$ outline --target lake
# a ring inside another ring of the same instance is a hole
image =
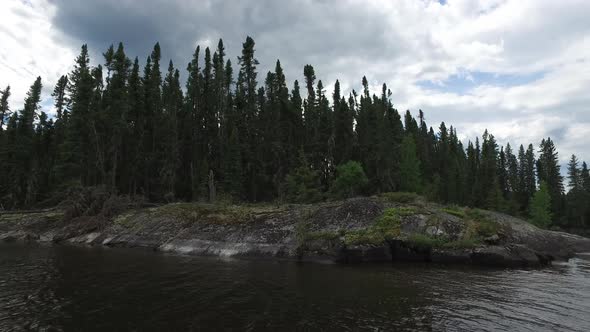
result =
[[[401,330],[414,331],[590,331],[590,256],[581,256],[545,269],[504,270],[427,264],[329,265],[268,260],[245,260],[171,255],[142,250],[11,244],[0,244],[0,331],[191,331],[213,330],[256,331],[316,330],[357,331]]]

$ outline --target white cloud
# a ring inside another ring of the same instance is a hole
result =
[[[7,85],[11,85],[11,107],[14,112],[21,108],[27,91],[37,77],[41,75],[43,86],[43,98],[47,103],[54,85],[58,78],[67,72],[75,56],[75,52],[68,46],[60,43],[61,33],[54,28],[51,22],[51,18],[55,13],[55,7],[43,0],[34,0],[26,1],[10,0],[3,2],[3,9],[0,19],[3,23],[0,27],[0,38],[2,46],[0,50],[0,86],[3,90]]]

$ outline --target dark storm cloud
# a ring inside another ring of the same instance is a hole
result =
[[[272,0],[220,1],[196,1],[189,4],[185,1],[165,1],[161,0],[145,1],[115,0],[93,1],[53,0],[58,9],[52,23],[75,44],[88,43],[90,48],[98,55],[112,43],[123,42],[129,55],[145,58],[157,40],[162,46],[164,62],[171,57],[179,68],[184,69],[198,41],[208,41],[214,49],[219,38],[223,38],[228,54],[234,65],[241,49],[241,44],[248,34],[256,40],[257,57],[261,63],[261,73],[274,67],[276,59],[280,59],[290,81],[301,78],[303,65],[310,63],[315,66],[318,78],[330,83],[340,76],[346,76],[345,65],[359,77],[339,77],[348,80],[360,81],[362,67],[366,61],[377,61],[394,58],[402,44],[392,42],[397,39],[395,34],[387,29],[387,17],[383,13],[357,5],[327,1],[276,1]],[[384,76],[372,79],[386,80]],[[348,58],[352,61],[337,61]],[[260,74],[260,82],[265,74]]]

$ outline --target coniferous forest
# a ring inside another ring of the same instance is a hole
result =
[[[159,43],[145,60],[131,59],[122,46],[107,48],[101,65],[91,67],[87,46],[83,45],[72,71],[59,79],[53,90],[55,116],[49,116],[40,109],[42,82],[40,77],[33,82],[20,110],[10,108],[10,87],[1,90],[0,113],[0,210],[54,206],[76,188],[103,187],[113,194],[124,196],[140,196],[153,202],[228,200],[250,202],[269,201],[303,203],[396,191],[415,192],[437,202],[491,209],[523,217],[543,227],[555,226],[566,229],[590,228],[590,178],[587,164],[571,155],[566,178],[562,177],[556,147],[549,137],[533,144],[499,146],[492,134],[487,131],[466,146],[458,139],[456,129],[444,123],[429,126],[421,109],[416,119],[409,111],[400,113],[394,108],[390,92],[384,83],[379,94],[371,94],[366,77],[362,78],[360,90],[344,95],[337,80],[330,95],[310,64],[303,68],[304,81],[288,84],[279,60],[271,72],[259,76],[254,40],[248,36],[235,63],[227,56],[221,39],[215,50],[197,48],[186,68],[162,61]],[[186,83],[180,81],[180,70],[185,70]]]

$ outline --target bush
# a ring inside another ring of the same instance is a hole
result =
[[[530,204],[530,213],[531,217],[530,221],[538,227],[543,228],[547,228],[551,223],[552,219],[552,215],[550,210],[551,202],[551,198],[547,186],[547,184],[543,181],[540,186],[540,189],[535,193],[531,199]]]
[[[382,233],[379,232],[373,228],[357,230],[347,232],[345,235],[345,239],[344,241],[347,246],[353,245],[381,245],[386,240]]]
[[[349,161],[344,164],[338,166],[336,171],[337,175],[330,188],[330,191],[335,198],[349,198],[361,193],[368,183],[368,179],[360,163],[353,161]]]
[[[415,193],[403,192],[387,192],[380,195],[389,202],[404,203],[411,203],[415,202],[418,198],[420,196]]]
[[[64,209],[64,219],[69,220],[83,216],[102,216],[108,218],[112,217],[128,209],[140,206],[144,201],[143,197],[118,196],[111,190],[105,186],[98,186],[94,187],[75,187],[69,189],[66,195],[66,199],[58,205]]]

